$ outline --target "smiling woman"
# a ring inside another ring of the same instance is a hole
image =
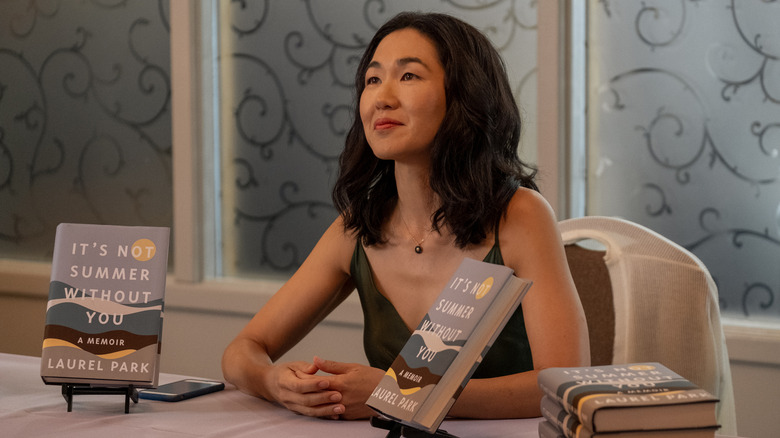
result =
[[[430,147],[446,112],[446,100],[444,86],[444,71],[433,43],[421,33],[412,29],[404,29],[389,35],[380,43],[366,72],[365,87],[360,98],[360,112],[363,123],[363,128],[374,155],[383,160],[422,160],[421,165],[425,168],[429,167]]]
[[[535,189],[534,170],[518,159],[516,149],[520,134],[520,117],[501,57],[484,34],[460,20],[444,14],[401,13],[380,27],[364,52],[355,77],[357,102],[354,120],[340,158],[339,176],[332,195],[339,215],[298,270],[243,329],[225,351],[222,364],[225,378],[243,391],[271,400],[299,413],[312,416],[353,419],[373,415],[365,402],[394,358],[428,310],[459,264],[467,257],[511,267],[518,276],[534,280],[534,290],[512,316],[450,411],[451,416],[493,418],[538,416],[541,394],[536,384],[536,370],[553,366],[575,366],[588,364],[589,350],[584,315],[568,269],[553,210]],[[364,347],[370,366],[316,358],[311,362],[275,363],[356,288],[359,294],[365,318]],[[448,307],[442,311],[455,311],[468,318],[469,310]]]

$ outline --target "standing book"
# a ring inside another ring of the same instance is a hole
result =
[[[159,374],[159,361],[169,238],[169,228],[154,227],[70,224],[60,224],[56,232],[41,362],[41,377],[46,384],[81,384],[104,387],[132,385],[136,387],[156,387]]]
[[[597,367],[549,368],[539,372],[538,383],[544,394],[572,416],[567,421],[568,425],[573,418],[588,430],[595,433],[705,428],[717,428],[716,408],[717,398],[708,392],[659,363],[636,363],[623,365],[609,365]]]
[[[458,268],[368,399],[367,405],[382,415],[406,425],[432,433],[436,431],[452,405],[488,350],[531,286],[531,282],[514,276],[510,268],[466,258]]]

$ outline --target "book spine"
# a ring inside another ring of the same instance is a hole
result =
[[[538,423],[538,433],[540,438],[567,438],[560,430],[547,420],[544,420]]]
[[[543,384],[540,375],[539,382],[539,386],[543,393],[543,396],[548,398],[552,400],[556,403],[562,406],[562,408],[571,413],[575,411],[572,406],[567,405],[566,400],[557,393],[551,386],[547,384]]]
[[[569,412],[553,399],[547,396],[543,396],[541,402],[540,406],[543,417],[553,424],[568,438],[576,438],[582,426],[577,417]]]
[[[578,417],[583,425],[596,432],[603,432],[596,425],[594,419],[597,412],[602,409],[617,408],[645,407],[689,404],[703,402],[712,402],[717,399],[704,389],[672,389],[668,384],[662,391],[614,394],[595,394],[582,398],[578,405]]]

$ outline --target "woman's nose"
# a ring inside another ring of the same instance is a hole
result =
[[[397,106],[398,102],[395,89],[392,83],[383,83],[378,86],[376,90],[376,94],[375,105],[377,109],[393,108],[393,107]]]

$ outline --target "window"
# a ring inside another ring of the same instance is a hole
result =
[[[198,106],[199,127],[188,140],[209,147],[193,150],[178,148],[176,164],[171,162],[171,53],[164,41],[169,40],[168,2],[33,4],[21,1],[3,2],[4,33],[0,42],[4,64],[0,102],[0,199],[5,207],[0,215],[0,255],[10,258],[49,261],[56,224],[66,222],[172,226],[172,197],[201,197],[176,214],[202,216],[181,220],[174,228],[189,249],[178,251],[184,264],[192,266],[192,279],[226,276],[284,278],[299,265],[336,214],[329,197],[336,175],[337,161],[352,114],[352,83],[357,60],[376,29],[398,11],[420,8],[417,1],[403,1],[384,6],[376,2],[359,0],[335,3],[324,1],[294,2],[200,2],[186,9],[200,37],[188,43],[198,45],[200,60],[189,60],[194,71],[194,105]],[[515,89],[525,113],[524,154],[529,161],[535,161],[535,84],[536,12],[533,2],[496,2],[488,4],[432,4],[433,9],[457,15],[483,29],[504,52]]]
[[[335,214],[329,202],[337,158],[351,115],[351,79],[362,46],[384,20],[401,10],[419,8],[418,1],[383,3],[368,1],[312,2],[199,2],[177,6],[188,39],[169,34],[168,2],[65,2],[51,5],[8,0],[0,5],[0,201],[0,256],[7,260],[49,260],[55,224],[65,221],[174,226],[177,278],[189,282],[226,277],[283,279],[299,264]],[[768,1],[734,8],[730,2],[591,2],[563,26],[581,26],[589,48],[581,53],[589,85],[581,95],[589,110],[580,125],[536,116],[537,87],[544,101],[558,102],[536,74],[537,18],[557,22],[558,9],[531,1],[425,3],[426,7],[457,15],[484,30],[502,51],[526,119],[521,154],[530,162],[540,161],[543,188],[561,177],[579,178],[568,187],[588,187],[586,199],[573,213],[617,215],[645,224],[692,250],[708,265],[719,286],[724,314],[751,318],[778,317],[780,282],[772,267],[780,251],[777,174],[780,133],[780,85],[776,78],[776,4]],[[536,127],[550,122],[569,145],[579,142],[584,163],[559,174],[556,167],[574,154],[544,163],[549,146],[536,150]],[[171,104],[171,89],[178,87],[181,100]],[[177,46],[173,52],[159,42],[171,38]],[[172,132],[178,147],[171,161]],[[545,62],[564,58],[544,55]]]
[[[780,178],[780,85],[777,26],[780,10],[776,3],[715,1],[711,2],[617,2],[589,1],[587,8],[587,143],[588,147],[587,214],[620,216],[645,225],[692,251],[706,264],[719,288],[721,312],[730,316],[759,319],[780,317],[780,278],[777,274],[777,262],[780,258]]]
[[[115,5],[111,2],[39,2],[6,1],[0,3],[0,168],[0,257],[16,259],[50,261],[56,225],[65,222],[171,226],[171,210],[170,53],[168,45],[158,43],[169,39],[167,2],[129,2]]]

